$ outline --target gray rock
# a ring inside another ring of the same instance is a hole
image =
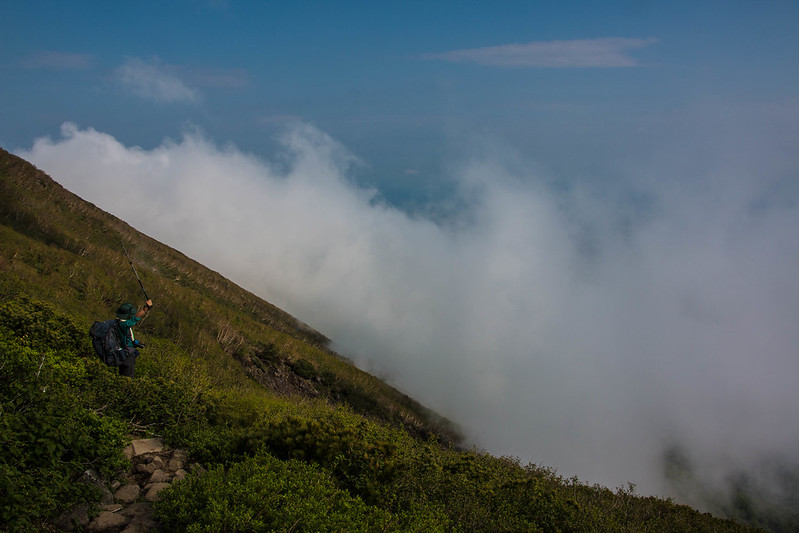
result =
[[[93,470],[89,469],[84,472],[80,478],[81,482],[97,487],[101,493],[101,503],[105,504],[109,504],[114,502],[113,494],[110,491],[100,479],[98,475]]]
[[[163,443],[160,439],[139,439],[131,442],[125,451],[126,455],[132,462],[132,472],[127,483],[115,480],[111,485],[114,490],[113,494],[94,471],[86,471],[82,481],[97,486],[103,493],[103,500],[100,515],[93,520],[89,520],[87,505],[72,510],[51,523],[60,531],[79,531],[107,533],[141,533],[158,531],[159,525],[153,515],[152,503],[160,499],[159,493],[170,486],[170,481],[176,482],[186,478],[188,468],[195,474],[201,474],[206,471],[200,464],[189,465],[186,454],[182,450],[165,451]]]
[[[186,461],[187,457],[183,452],[179,450],[175,450],[172,455],[167,467],[170,472],[176,472],[184,468]]]
[[[136,466],[136,470],[141,473],[148,474],[150,475],[157,470],[164,468],[164,462],[162,458],[157,456],[148,457],[146,461],[141,463]]]
[[[171,485],[168,483],[153,483],[147,490],[145,497],[146,500],[152,502],[158,501],[160,498],[158,495],[159,492],[164,489],[169,487]]]
[[[134,457],[147,453],[158,453],[163,451],[164,447],[163,440],[156,438],[150,439],[141,439],[135,440],[130,443]]]
[[[125,516],[126,516],[132,520],[135,520],[144,517],[152,517],[152,504],[149,502],[137,502],[128,506],[120,512]]]
[[[157,524],[153,517],[152,505],[147,502],[138,502],[126,508],[123,513],[131,519],[130,523],[123,531],[123,533],[142,533],[156,530]]]
[[[139,497],[141,492],[140,487],[136,484],[127,484],[118,489],[114,496],[117,501],[127,504],[135,502]]]
[[[150,475],[158,469],[159,469],[158,465],[154,463],[149,463],[145,464],[140,464],[136,466],[136,471],[142,473]]]
[[[149,479],[148,483],[165,483],[170,481],[172,476],[160,469],[154,471]]]
[[[81,530],[89,524],[88,509],[88,504],[79,504],[64,512],[55,520],[52,523],[56,530],[70,532],[79,529]]]
[[[129,519],[121,514],[104,511],[87,526],[86,531],[91,533],[98,532],[109,532],[118,531],[129,523]]]
[[[177,482],[181,481],[186,478],[187,473],[184,469],[180,469],[176,471],[174,475],[173,482]]]
[[[117,512],[123,509],[124,509],[124,505],[119,503],[116,503],[112,504],[105,504],[100,507],[101,510],[111,512]]]
[[[129,523],[121,533],[148,533],[157,529],[158,524],[154,519],[150,518],[137,518]]]

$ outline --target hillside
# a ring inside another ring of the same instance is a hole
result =
[[[330,348],[326,336],[178,252],[136,231],[125,223],[70,193],[32,165],[0,149],[0,414],[0,530],[52,530],[51,519],[80,501],[95,502],[99,494],[78,480],[88,468],[110,483],[127,467],[121,450],[131,438],[159,436],[170,446],[180,447],[209,470],[172,487],[155,507],[166,530],[283,531],[749,531],[745,526],[660,499],[636,496],[631,488],[614,491],[561,478],[551,469],[457,448],[461,438],[455,425],[384,382],[360,370]],[[144,298],[122,249],[127,250],[156,307],[137,328],[137,335],[146,345],[137,361],[135,380],[118,376],[94,357],[86,331],[94,321],[108,319],[125,300],[140,306]]]
[[[329,339],[293,317],[174,250],[135,231],[125,223],[75,196],[37,169],[3,151],[2,166],[4,176],[0,186],[0,216],[6,225],[2,269],[7,275],[5,283],[11,292],[20,291],[51,303],[87,324],[112,317],[118,305],[129,300],[141,305],[143,296],[123,250],[127,250],[149,294],[158,304],[148,320],[137,329],[142,335],[166,338],[198,358],[228,366],[235,360],[248,377],[277,393],[307,397],[323,397],[349,405],[358,412],[403,424],[409,431],[423,436],[434,432],[452,444],[459,439],[454,426],[373,376],[361,371],[327,348]]]

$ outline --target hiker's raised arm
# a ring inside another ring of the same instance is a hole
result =
[[[149,310],[153,307],[153,301],[148,299],[146,302],[144,307],[138,311],[135,315],[136,316],[140,318],[144,317]]]

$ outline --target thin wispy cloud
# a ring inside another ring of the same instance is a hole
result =
[[[116,69],[114,76],[117,82],[132,93],[142,98],[163,103],[193,103],[199,101],[201,97],[200,93],[186,84],[178,75],[179,68],[162,64],[158,59],[146,62],[139,58],[128,58],[125,63]]]
[[[632,67],[641,65],[630,53],[655,43],[656,39],[616,38],[600,38],[600,39],[543,41],[450,51],[440,53],[426,54],[422,58],[465,63],[474,63],[487,66],[525,68],[609,68]]]
[[[86,70],[94,67],[94,56],[90,54],[72,53],[49,51],[39,51],[29,56],[23,60],[23,64],[26,68],[37,69],[64,70]]]

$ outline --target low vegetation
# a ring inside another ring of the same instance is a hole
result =
[[[79,502],[96,502],[100,494],[79,479],[88,468],[107,480],[115,479],[128,466],[121,451],[130,438],[158,435],[206,467],[163,492],[155,512],[166,531],[586,531],[750,531],[746,526],[661,499],[637,496],[631,488],[612,490],[561,477],[551,469],[458,447],[458,428],[380,380],[366,374],[329,349],[323,335],[194,262],[75,197],[24,162],[0,150],[0,518],[0,531],[46,531],[52,518]],[[94,355],[87,333],[92,321],[106,319],[121,302],[136,298],[139,288],[120,249],[125,244],[157,305],[137,331],[146,345],[137,363],[135,379],[120,377]]]

